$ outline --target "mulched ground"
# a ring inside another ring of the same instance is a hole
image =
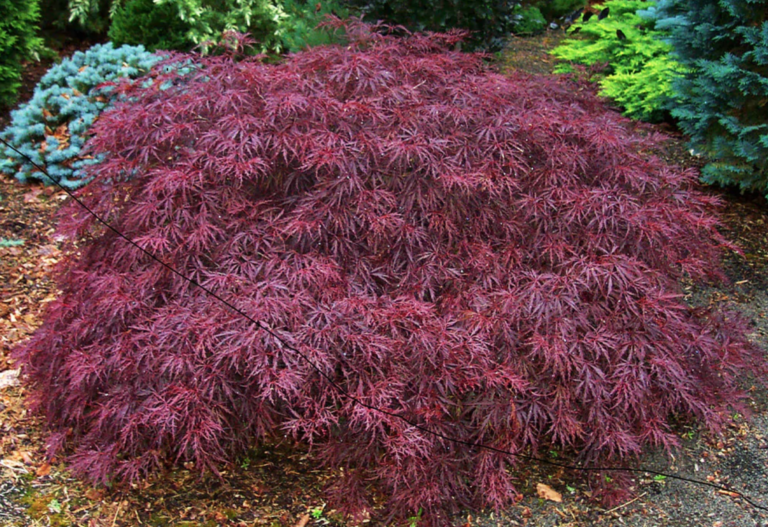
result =
[[[40,323],[43,306],[55,297],[56,289],[49,276],[61,254],[55,232],[57,210],[69,199],[65,193],[41,186],[24,186],[0,177],[0,390],[0,526],[54,526],[125,527],[134,525],[303,527],[315,525],[346,526],[342,519],[324,505],[323,488],[335,473],[317,467],[303,448],[288,444],[254,450],[217,478],[199,478],[183,467],[130,488],[97,489],[73,478],[59,460],[46,460],[44,424],[24,408],[24,388],[17,384],[10,348],[29,336]],[[454,524],[464,526],[585,526],[598,525],[726,527],[768,525],[768,516],[733,495],[672,480],[640,475],[629,483],[634,499],[611,509],[602,508],[590,499],[591,492],[581,474],[542,466],[521,466],[516,476],[521,502],[502,513],[464,514]],[[645,467],[729,486],[768,505],[768,418],[765,392],[755,389],[751,422],[737,416],[725,437],[712,437],[695,429],[682,429],[683,446],[673,459],[653,451],[641,461]],[[753,341],[768,350],[768,204],[762,197],[743,197],[715,191],[727,202],[722,216],[728,238],[739,243],[745,255],[729,255],[724,265],[732,283],[716,288],[685,286],[690,302],[736,307],[755,323]],[[516,40],[502,59],[503,63],[540,74],[552,70],[543,53],[560,37],[548,33],[536,40]],[[701,161],[689,156],[681,137],[672,140],[662,155],[673,163],[697,166]],[[537,484],[545,484],[562,494],[561,504],[537,497]],[[45,68],[31,65],[24,82],[33,87]]]

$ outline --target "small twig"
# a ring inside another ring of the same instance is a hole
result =
[[[115,527],[116,521],[122,505],[122,503],[121,501],[118,505],[115,515],[113,519],[112,526],[110,527]]]
[[[647,494],[648,493],[644,493],[625,503],[615,507],[607,511],[606,512],[606,513],[610,513],[615,511],[628,505],[638,500]]]

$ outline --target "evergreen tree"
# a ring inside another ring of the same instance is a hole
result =
[[[768,0],[661,0],[655,10],[658,29],[669,29],[676,55],[686,68],[686,74],[673,84],[677,94],[671,110],[685,132],[691,136],[693,148],[707,155],[711,162],[703,169],[703,180],[708,183],[739,186],[742,191],[755,190],[768,194],[768,57]]]

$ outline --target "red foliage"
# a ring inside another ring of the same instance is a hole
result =
[[[716,278],[722,240],[710,211],[717,202],[695,190],[694,173],[670,168],[647,152],[655,140],[635,136],[589,92],[566,80],[492,73],[478,56],[449,51],[460,35],[383,36],[356,22],[348,28],[350,47],[318,47],[272,65],[228,55],[195,59],[202,67],[182,81],[167,83],[175,74],[162,74],[150,88],[124,88],[132,98],[98,120],[90,147],[109,156],[80,196],[128,237],[272,329],[315,361],[323,371],[361,401],[404,415],[444,435],[514,451],[534,452],[546,443],[572,450],[588,462],[636,455],[644,445],[675,445],[669,419],[692,416],[717,429],[726,407],[740,399],[734,380],[740,370],[764,366],[733,320],[685,307],[678,282],[681,277]],[[20,352],[36,401],[54,431],[53,444],[69,450],[75,471],[95,481],[136,478],[168,461],[194,461],[200,469],[220,467],[254,442],[290,435],[313,445],[319,460],[346,469],[333,491],[351,511],[368,506],[372,488],[388,497],[387,510],[401,518],[422,508],[429,523],[460,506],[504,506],[515,494],[508,468],[515,459],[445,441],[345,399],[297,355],[210,296],[166,270],[73,205],[66,212],[63,230],[79,242],[59,277],[60,299],[51,305],[44,325]]]

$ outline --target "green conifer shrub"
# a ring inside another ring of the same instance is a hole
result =
[[[664,119],[667,114],[666,107],[672,92],[672,82],[682,69],[681,65],[671,56],[672,46],[662,40],[667,35],[655,28],[653,19],[641,18],[636,12],[649,4],[642,0],[609,0],[604,4],[594,5],[595,10],[609,9],[609,15],[601,20],[596,16],[591,17],[585,22],[581,16],[572,27],[570,37],[552,51],[553,55],[563,60],[590,66],[606,62],[608,66],[605,73],[600,79],[601,95],[611,98],[624,109],[625,114],[633,118],[652,122]],[[555,70],[561,72],[572,71],[572,66],[564,65]]]
[[[768,0],[661,0],[654,10],[657,27],[671,31],[670,40],[678,60],[686,67],[686,74],[674,82],[675,97],[670,111],[679,121],[681,128],[690,135],[693,148],[708,156],[710,161],[702,170],[702,180],[708,183],[738,186],[741,190],[768,193],[768,65]]]
[[[38,0],[0,0],[0,106],[10,106],[15,102],[17,91],[21,84],[22,63],[34,57],[35,53],[42,45],[42,40],[36,36],[39,17],[39,11]]]
[[[85,184],[83,168],[99,160],[80,155],[85,142],[87,131],[113,100],[110,87],[99,87],[102,83],[122,78],[137,78],[150,70],[161,58],[149,53],[142,47],[123,46],[115,49],[111,43],[96,45],[84,52],[77,52],[49,70],[36,87],[32,99],[11,113],[12,123],[0,136],[48,171],[49,175],[66,187],[73,189]],[[21,182],[38,179],[49,185],[50,180],[14,150],[4,147],[0,161],[0,172],[13,175]]]

